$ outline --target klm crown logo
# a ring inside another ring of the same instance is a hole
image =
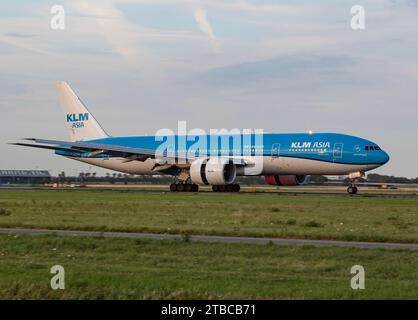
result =
[[[88,121],[89,115],[88,113],[79,113],[78,115],[76,114],[67,114],[67,122],[79,122]]]

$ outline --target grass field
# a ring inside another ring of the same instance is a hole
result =
[[[410,251],[378,250],[346,248],[284,247],[270,244],[266,245],[197,243],[179,241],[137,240],[101,238],[73,238],[49,236],[32,236],[24,235],[14,236],[0,235],[0,299],[201,299],[379,299],[418,299],[418,252]],[[362,264],[366,273],[365,290],[352,290],[350,286],[351,277],[350,270],[352,265]],[[65,269],[65,290],[50,290],[50,268],[54,265],[62,265]]]
[[[0,191],[0,227],[24,227],[113,231],[126,231],[223,235],[253,236],[374,241],[409,242],[418,243],[418,198],[378,198],[346,197],[280,196],[256,194],[214,194],[210,193],[190,194],[177,194],[161,192],[93,192],[89,191],[75,192],[59,191],[55,192],[29,191]]]

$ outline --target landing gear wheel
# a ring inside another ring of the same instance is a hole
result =
[[[194,192],[198,192],[199,190],[199,186],[197,184],[193,184],[191,185],[192,187],[191,191]]]
[[[191,192],[192,190],[192,185],[190,184],[185,184],[184,187],[184,191],[187,192]]]
[[[226,185],[219,185],[218,188],[219,192],[225,192],[226,190]]]
[[[231,184],[227,185],[212,185],[212,191],[215,192],[239,192],[240,190],[240,185],[238,184]]]
[[[177,184],[173,183],[170,185],[170,191],[172,192],[176,192],[177,190]]]
[[[185,185],[183,184],[177,184],[177,191],[182,192],[185,190]]]
[[[355,186],[350,186],[347,188],[347,192],[350,194],[356,194],[358,192],[358,188]]]
[[[234,192],[234,185],[226,185],[225,187],[227,192]]]

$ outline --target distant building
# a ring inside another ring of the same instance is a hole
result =
[[[40,184],[47,183],[51,181],[51,176],[49,172],[45,170],[0,170],[0,185],[15,184]]]

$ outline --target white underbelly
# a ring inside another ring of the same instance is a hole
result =
[[[258,163],[262,162],[262,166],[257,166],[254,172],[247,167],[245,172],[243,167],[237,169],[237,175],[277,175],[281,174],[308,175],[345,175],[354,172],[371,170],[379,166],[378,165],[368,164],[363,165],[343,164],[315,160],[285,157],[274,158],[270,157],[255,157],[250,160]],[[144,161],[138,161],[124,162],[125,158],[82,158],[68,157],[82,162],[92,165],[101,167],[112,170],[131,174],[142,175],[150,175],[161,174],[161,172],[152,171],[155,166],[155,160],[150,158]]]
[[[343,175],[359,171],[367,171],[378,167],[378,165],[365,164],[360,165],[350,164],[343,164],[316,160],[285,157],[273,158],[265,156],[263,168],[263,173],[271,175],[274,174],[284,174],[307,175]]]

